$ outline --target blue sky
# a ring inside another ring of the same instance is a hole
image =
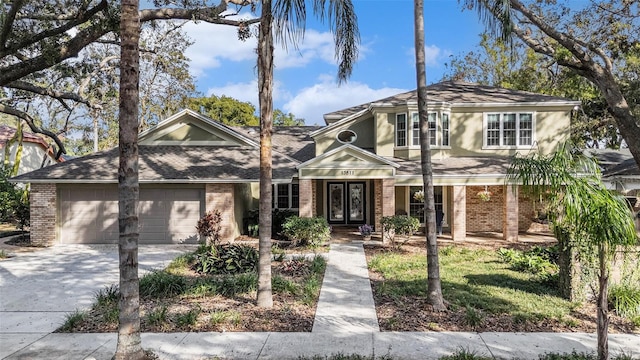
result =
[[[290,112],[305,119],[307,125],[324,124],[322,114],[374,100],[415,88],[415,76],[413,42],[413,0],[353,0],[361,33],[360,55],[349,82],[338,85],[336,80],[337,68],[334,58],[333,41],[327,26],[309,18],[305,38],[296,51],[290,47],[287,52],[276,44],[274,106],[286,112]],[[185,25],[186,32],[195,42],[185,54],[191,59],[190,68],[195,77],[198,91],[206,95],[227,95],[257,105],[255,38],[245,42],[238,41],[235,28],[203,23]],[[484,29],[474,11],[463,11],[457,0],[425,0],[425,17],[427,65],[427,82],[431,83],[439,81],[446,70],[445,65],[451,55],[461,55],[473,49],[479,43],[479,35]]]

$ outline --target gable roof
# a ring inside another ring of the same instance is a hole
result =
[[[360,166],[389,166],[397,169],[400,165],[386,158],[380,156],[376,154],[350,144],[344,144],[344,145],[322,154],[299,165],[298,168],[313,167],[311,166],[319,162],[323,167],[326,166],[326,160],[332,160],[337,163],[340,162],[348,163],[352,168],[354,164],[359,163]]]
[[[238,145],[242,146],[259,147],[258,143],[230,127],[220,122],[214,121],[205,116],[190,109],[184,109],[179,112],[171,116],[139,134],[139,140],[141,144],[147,144],[153,141],[162,141],[168,145],[212,145],[216,141],[229,143],[226,145]],[[192,129],[208,136],[212,140],[194,139],[189,138],[189,134],[193,133]],[[180,130],[187,130],[180,133],[179,137],[170,139],[167,135]]]
[[[285,154],[298,161],[303,162],[307,161],[315,157],[315,143],[310,135],[314,132],[325,127],[317,126],[273,126],[272,141],[273,150]],[[233,127],[233,129],[244,134],[248,137],[259,143],[259,137],[260,127]]]
[[[446,81],[427,86],[428,102],[448,103],[454,106],[469,106],[482,104],[491,105],[498,105],[522,103],[539,105],[546,104],[568,105],[573,106],[581,103],[565,98],[518,90],[514,90],[459,81]],[[410,104],[417,104],[417,89],[367,103],[328,113],[324,115],[325,121],[341,119],[372,107],[387,106],[398,106]]]
[[[139,145],[139,182],[144,183],[151,182],[158,183],[241,182],[259,180],[259,148],[236,146],[182,146],[160,145]],[[12,178],[15,182],[94,183],[118,183],[118,148],[77,158]],[[296,173],[296,162],[281,154],[273,152],[273,180],[290,180]]]

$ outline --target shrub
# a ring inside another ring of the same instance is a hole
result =
[[[195,260],[192,269],[201,274],[237,274],[255,271],[258,261],[258,254],[257,250],[250,246],[233,244],[227,244],[225,245],[216,245],[206,248],[202,248],[207,251],[199,251],[195,256]]]
[[[640,287],[624,283],[614,285],[609,289],[608,298],[609,303],[615,310],[618,315],[631,319],[640,316]]]
[[[207,245],[215,245],[220,242],[220,238],[222,218],[219,210],[215,209],[216,210],[208,211],[198,222],[196,228],[198,233],[201,237],[205,239]]]
[[[408,240],[410,236],[411,236],[418,231],[420,224],[418,219],[407,215],[393,215],[395,216],[383,217],[381,220],[384,238],[389,239],[394,247],[398,247]],[[396,235],[404,236],[404,241],[401,243],[396,241]]]
[[[287,219],[283,225],[283,235],[292,241],[292,246],[303,246],[308,245],[312,247],[318,247],[330,239],[330,228],[326,219],[322,217],[304,217],[292,216]]]
[[[63,324],[59,330],[62,332],[71,332],[85,320],[87,316],[86,312],[77,309],[73,312],[65,315],[65,320]]]
[[[544,281],[552,281],[554,277],[558,272],[557,257],[558,257],[557,246],[546,248],[537,246],[525,252],[509,249],[501,248],[496,252],[503,262],[510,264],[513,269],[517,271],[521,271],[533,274],[538,276]]]

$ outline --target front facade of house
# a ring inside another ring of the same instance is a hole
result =
[[[516,185],[506,184],[510,156],[535,151],[548,154],[569,137],[571,114],[578,102],[556,97],[458,82],[446,82],[429,86],[428,93],[430,138],[436,206],[444,215],[443,226],[454,240],[463,240],[468,232],[499,232],[506,240],[517,240],[518,232],[528,230],[535,216],[536,201],[525,197]],[[412,91],[325,115],[326,127],[285,127],[273,129],[273,207],[297,210],[301,216],[324,216],[333,226],[372,224],[379,232],[382,217],[397,214],[408,214],[419,217],[421,204],[413,195],[422,188],[416,94]],[[229,127],[186,109],[140,135],[140,222],[141,243],[196,242],[195,227],[197,219],[207,210],[218,209],[223,213],[225,238],[232,239],[244,231],[248,211],[257,208],[259,172],[258,128]],[[112,150],[72,160],[44,171],[36,171],[15,180],[32,182],[32,238],[47,244],[85,242],[101,243],[117,242],[117,151]]]

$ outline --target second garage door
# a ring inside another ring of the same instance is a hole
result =
[[[204,212],[204,189],[197,187],[192,188],[176,187],[151,187],[142,185],[140,191],[139,216],[140,244],[151,244],[192,243],[198,242],[195,228],[198,220]],[[105,244],[118,242],[118,198],[116,185],[94,186],[81,186],[63,187],[58,188],[59,198],[59,243]]]

